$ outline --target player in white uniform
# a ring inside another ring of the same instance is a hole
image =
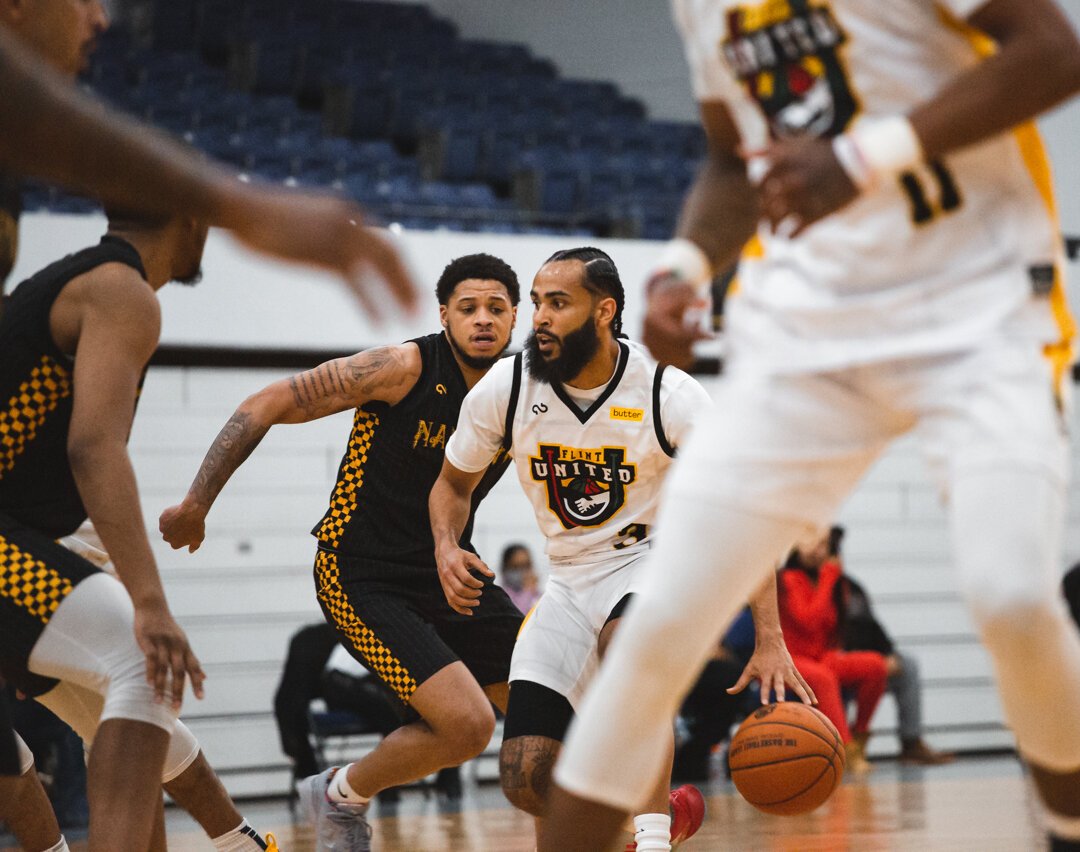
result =
[[[1068,22],[1049,0],[674,0],[710,145],[708,157],[685,203],[678,231],[649,287],[646,341],[660,359],[678,363],[690,354],[684,315],[707,280],[746,247],[728,317],[733,373],[723,405],[699,424],[671,474],[659,523],[665,533],[650,558],[649,577],[582,708],[559,765],[541,851],[599,849],[646,793],[642,771],[661,760],[656,737],[745,595],[804,529],[828,525],[846,496],[889,441],[912,430],[921,437],[948,504],[961,587],[995,664],[1005,712],[1044,801],[1050,832],[1063,850],[1080,841],[1080,640],[1057,595],[1067,467],[1065,377],[1071,358],[1072,328],[1061,287],[1061,259],[1044,157],[1029,119],[1080,89],[1080,47]]]
[[[466,614],[476,602],[480,583],[469,570],[491,574],[479,559],[456,545],[475,484],[509,433],[513,461],[546,539],[551,571],[545,593],[524,623],[514,651],[500,771],[504,792],[513,804],[537,816],[542,814],[554,762],[567,726],[630,597],[639,585],[641,559],[652,545],[654,517],[666,473],[677,448],[685,444],[695,417],[712,404],[699,384],[679,369],[659,367],[642,347],[619,338],[623,292],[614,262],[598,249],[584,248],[558,252],[542,266],[532,285],[533,331],[523,355],[500,362],[467,395],[429,503],[440,574],[450,606]],[[669,817],[670,750],[665,771],[645,767],[639,781],[651,791],[644,813],[635,818],[637,850],[666,850],[695,831],[704,811],[691,787],[671,793],[672,822]],[[776,624],[775,581],[766,584],[753,603],[764,645],[745,673],[739,688],[759,673],[764,675],[764,694],[788,681],[804,696],[806,687],[794,670]],[[670,729],[657,733],[660,744],[669,751],[674,743]]]

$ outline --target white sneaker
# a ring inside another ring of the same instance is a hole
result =
[[[359,805],[332,802],[327,795],[329,784],[339,767],[333,767],[320,774],[307,777],[297,783],[297,790],[301,804],[308,818],[316,827],[316,852],[370,852],[372,829],[365,816],[370,804]]]

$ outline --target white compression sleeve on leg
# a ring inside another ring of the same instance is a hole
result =
[[[993,659],[1005,713],[1024,756],[1050,771],[1067,772],[1080,769],[1080,728],[1076,721],[1080,711],[1080,634],[1068,614],[1059,590],[1061,547],[1065,501],[1063,485],[1041,469],[1016,465],[1002,469],[986,468],[961,474],[953,485],[951,496],[952,536],[962,587],[981,635]]]

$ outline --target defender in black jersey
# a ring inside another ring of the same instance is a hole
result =
[[[428,515],[428,494],[440,471],[447,440],[456,427],[460,400],[505,351],[515,319],[520,287],[514,273],[502,260],[484,254],[461,257],[447,266],[436,287],[444,331],[397,345],[362,352],[273,384],[253,395],[238,408],[210,449],[184,501],[161,514],[161,530],[171,546],[197,548],[205,535],[205,517],[222,487],[273,424],[305,422],[355,407],[354,424],[325,516],[313,531],[319,542],[315,565],[316,590],[325,615],[353,655],[394,690],[421,718],[388,736],[373,753],[338,774],[329,794],[339,802],[362,805],[380,790],[424,777],[432,771],[468,760],[486,747],[495,724],[490,702],[505,709],[510,656],[522,616],[490,576],[474,576],[475,585],[486,592],[468,616],[456,613],[447,605],[438,576]],[[509,464],[505,452],[493,461],[473,502],[472,511]],[[460,543],[470,550],[471,517]]]
[[[18,287],[6,300],[0,326],[0,674],[28,694],[75,692],[103,707],[90,754],[91,849],[144,848],[150,842],[157,791],[176,711],[154,699],[168,696],[177,707],[187,674],[200,692],[202,673],[183,633],[168,611],[143,525],[126,443],[145,366],[157,343],[160,317],[155,291],[169,280],[197,273],[207,228],[189,219],[147,221],[116,215],[100,244],[57,261]],[[89,515],[114,560],[121,583],[55,542],[74,531]]]

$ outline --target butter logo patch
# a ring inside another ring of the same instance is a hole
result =
[[[642,409],[615,407],[613,405],[610,409],[610,419],[619,421],[632,422],[641,422],[644,417],[644,410]]]

